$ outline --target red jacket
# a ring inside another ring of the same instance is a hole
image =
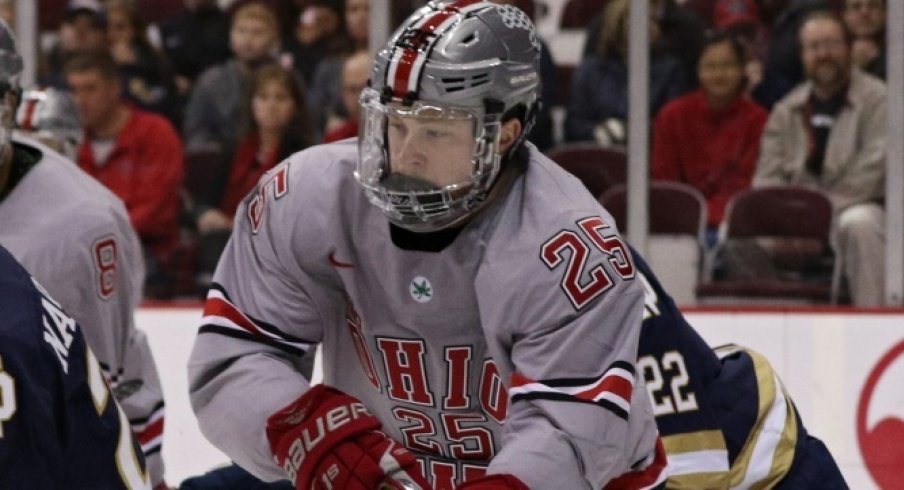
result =
[[[130,118],[116,138],[115,145],[106,162],[97,163],[91,144],[91,135],[86,132],[78,151],[78,164],[86,172],[94,177],[114,192],[124,202],[133,225],[143,244],[151,249],[164,264],[173,250],[178,245],[179,235],[178,215],[180,208],[179,190],[182,185],[184,174],[182,144],[175,130],[167,120],[155,114],[132,108]]]
[[[357,118],[351,118],[325,134],[323,138],[323,143],[329,143],[352,137],[358,136],[359,127]]]
[[[280,145],[264,157],[264,161],[259,160],[260,140],[256,132],[246,136],[239,145],[235,154],[228,179],[220,205],[220,210],[228,216],[233,216],[240,202],[257,184],[262,175],[278,164],[281,160],[279,155]]]
[[[707,200],[709,227],[717,227],[722,220],[727,202],[736,192],[750,187],[756,164],[761,136],[768,114],[766,110],[745,96],[741,97],[729,107],[721,111],[713,110],[700,89],[667,103],[656,118],[653,131],[652,166],[652,179],[684,182],[700,190]]]

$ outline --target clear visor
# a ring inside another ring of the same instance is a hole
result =
[[[463,191],[475,182],[475,158],[480,125],[478,115],[469,109],[448,107],[422,102],[418,102],[408,106],[392,103],[383,105],[376,90],[365,89],[361,97],[363,128],[358,175],[359,180],[367,186],[379,187],[388,192],[410,194]]]

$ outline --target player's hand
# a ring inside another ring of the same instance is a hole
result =
[[[513,475],[507,474],[494,474],[470,481],[458,486],[456,490],[529,490],[529,487],[519,479]]]
[[[317,385],[268,419],[266,431],[271,450],[277,463],[293,481],[297,489],[333,489],[364,490],[381,489],[402,490],[431,488],[421,474],[416,459],[408,450],[381,431],[382,425],[359,400],[332,387]]]

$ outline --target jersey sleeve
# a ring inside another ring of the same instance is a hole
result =
[[[15,315],[3,314],[9,322],[0,342],[0,488],[97,488],[128,489],[151,488],[142,454],[125,417],[104,380],[97,360],[87,345],[77,324],[53,299],[37,287],[29,288],[27,295],[10,295],[11,290],[5,287],[3,302],[14,303]]]
[[[266,481],[285,478],[284,472],[274,464],[265,436],[265,420],[308,388],[310,382],[300,373],[303,354],[322,339],[322,328],[337,312],[326,310],[332,303],[332,298],[312,295],[328,294],[309,286],[312,280],[300,266],[294,251],[297,244],[294,234],[295,226],[305,209],[295,198],[304,189],[292,189],[289,182],[291,165],[283,164],[263,176],[257,187],[238,208],[232,237],[223,253],[214,276],[214,284],[206,300],[201,325],[189,362],[190,392],[193,407],[204,435],[240,465]]]
[[[46,287],[83,327],[84,336],[97,359],[105,377],[126,415],[148,459],[153,485],[161,483],[164,477],[164,465],[160,455],[165,409],[162,389],[154,359],[143,333],[136,327],[134,313],[141,299],[144,277],[144,267],[140,243],[128,220],[124,208],[101,215],[93,214],[85,217],[76,242],[61,244],[58,263],[61,270],[55,271],[54,277],[75,279],[51,284]]]
[[[503,432],[503,447],[490,464],[490,473],[513,473],[533,488],[599,488],[638,465],[652,461],[656,430],[644,388],[635,368],[643,305],[643,289],[636,279],[630,253],[615,231],[599,216],[569,220],[571,226],[551,233],[543,242],[534,239],[531,245],[518,246],[502,255],[488,258],[478,294],[495,299],[482,315],[493,357],[510,363],[499,370],[509,377],[510,402]]]

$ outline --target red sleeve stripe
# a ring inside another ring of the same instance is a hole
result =
[[[668,460],[661,439],[657,437],[655,453],[649,457],[650,463],[643,469],[626,473],[612,480],[605,486],[603,490],[645,490],[657,488],[665,481],[668,476]]]
[[[225,297],[223,293],[215,289],[211,289],[205,302],[201,325],[214,325],[229,330],[246,332],[258,337],[262,337],[304,351],[310,347],[310,343],[289,340],[285,337],[277,335],[260,327],[243,313]]]
[[[131,427],[137,438],[143,452],[147,454],[152,450],[157,448],[161,445],[164,426],[164,411],[162,407],[152,415],[147,422],[139,424],[131,424]]]
[[[567,399],[568,396],[576,401],[592,402],[613,410],[617,415],[626,417],[630,410],[630,405],[633,389],[634,378],[630,371],[620,367],[611,367],[596,382],[574,386],[563,385],[557,386],[552,386],[548,383],[532,380],[518,373],[512,375],[510,394],[513,399],[525,398]]]

